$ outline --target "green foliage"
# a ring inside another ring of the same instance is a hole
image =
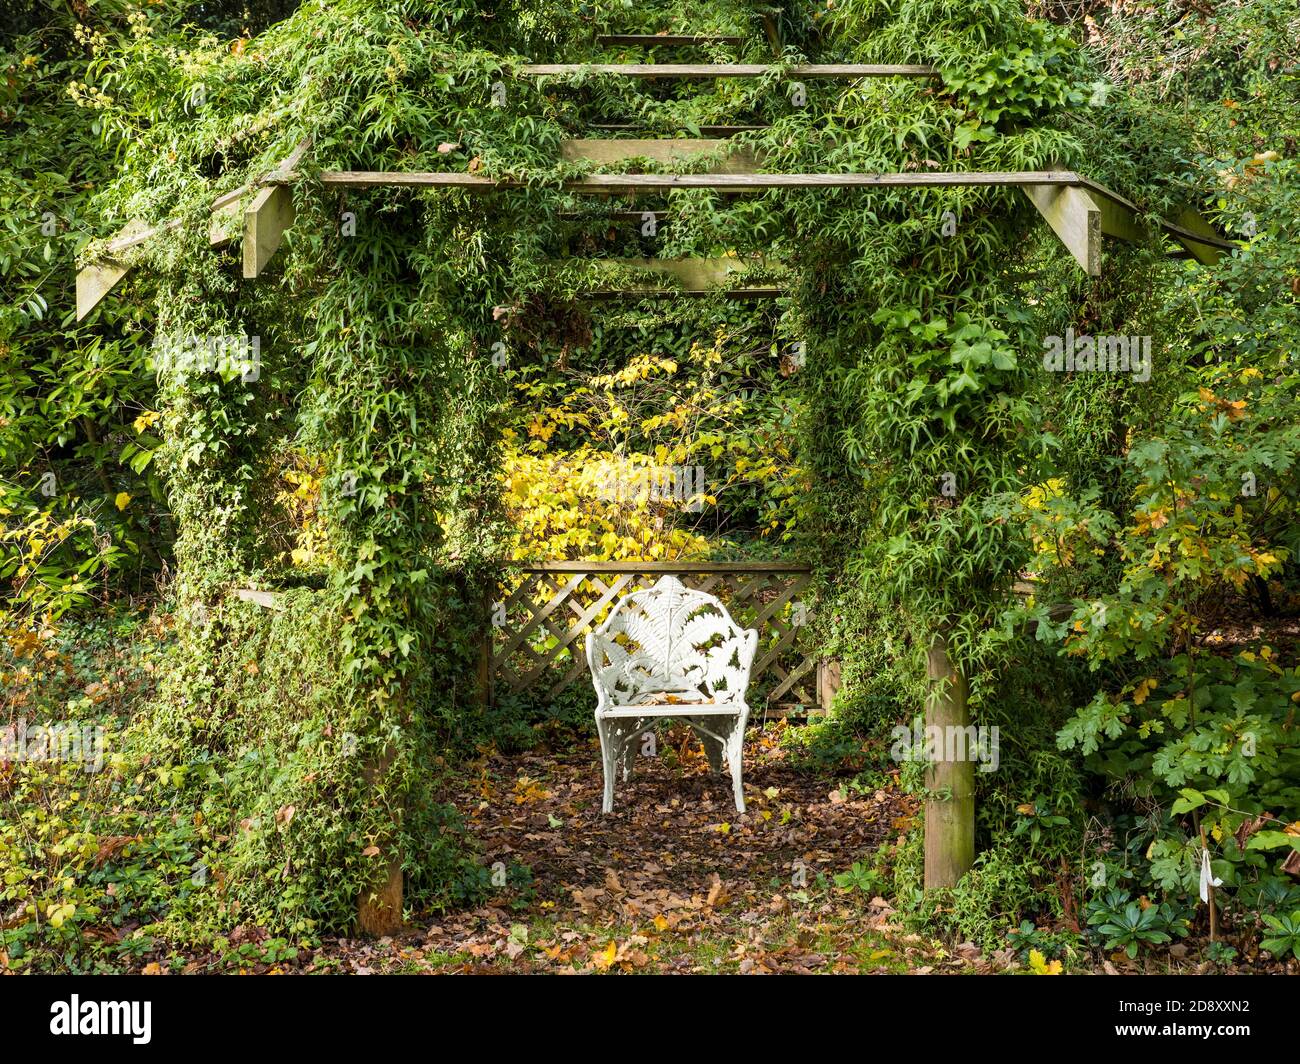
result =
[[[1088,925],[1105,949],[1123,949],[1129,958],[1135,958],[1141,946],[1169,943],[1175,937],[1185,937],[1188,932],[1188,921],[1168,902],[1143,904],[1123,891],[1112,891],[1090,902],[1088,908]]]
[[[889,726],[912,717],[924,691],[920,661],[934,631],[948,634],[979,724],[1003,730],[1003,770],[979,781],[981,861],[942,908],[920,897],[916,838],[900,852],[894,878],[905,900],[954,933],[991,945],[1029,915],[1061,916],[1061,886],[1083,844],[1085,807],[1130,836],[1087,854],[1142,886],[1186,895],[1199,870],[1200,829],[1214,841],[1216,876],[1260,895],[1295,845],[1287,823],[1299,817],[1294,664],[1266,639],[1225,649],[1210,640],[1244,606],[1266,614],[1291,591],[1297,545],[1294,346],[1300,341],[1293,12],[1276,0],[1200,15],[1123,4],[1088,35],[1027,18],[1014,0],[861,0],[780,6],[786,61],[933,62],[941,83],[886,78],[810,85],[806,108],[791,101],[785,74],[707,83],[510,76],[518,62],[629,58],[594,46],[593,31],[740,33],[737,51],[701,47],[681,60],[772,58],[752,4],[416,0],[313,0],[290,14],[274,2],[246,12],[219,4],[179,14],[108,1],[5,46],[0,104],[7,154],[0,171],[0,574],[23,631],[172,568],[179,629],[158,703],[122,735],[144,804],[205,816],[157,835],[159,874],[132,901],[154,918],[213,929],[227,917],[267,922],[284,940],[348,924],[354,900],[390,860],[404,864],[418,902],[468,901],[482,884],[436,791],[447,759],[482,738],[522,748],[574,708],[505,707],[480,715],[473,667],[489,564],[519,546],[503,522],[503,440],[554,475],[599,453],[717,461],[727,484],[709,542],[733,555],[768,549],[760,535],[818,563],[816,634],[844,666],[838,717],[801,737],[807,762],[865,767]],[[1167,261],[1160,246],[1107,250],[1107,277],[1083,280],[1015,188],[815,190],[732,197],[682,190],[641,206],[672,213],[657,241],[617,227],[561,186],[590,164],[558,162],[560,141],[617,122],[672,136],[735,121],[763,126],[739,138],[777,172],[1083,170],[1163,215],[1196,205],[1244,240],[1212,270]],[[762,316],[710,301],[592,309],[578,294],[635,276],[583,259],[728,256],[747,280],[782,281],[791,295]],[[313,139],[294,190],[297,218],[267,277],[250,284],[208,240],[211,200],[273,170],[306,135]],[[1069,326],[1158,339],[1153,380],[1066,379],[1039,369],[1043,338]],[[132,273],[84,324],[64,318],[74,261],[133,218],[178,225],[126,254]],[[321,189],[318,169],[470,171],[526,184],[488,199],[446,191]],[[153,338],[260,337],[260,377],[148,363]],[[1099,911],[1106,937],[1130,952],[1181,933],[1161,902],[1131,916],[1129,900]],[[39,900],[73,930],[96,900],[66,897],[49,880]],[[315,485],[310,529],[285,496],[286,473],[309,469]],[[195,853],[222,878],[220,896],[174,883]],[[232,594],[246,586],[292,589],[268,612]],[[587,529],[556,522],[556,551],[585,553]],[[657,359],[676,363],[671,374],[607,385]],[[793,342],[806,342],[806,364],[788,374],[778,360]],[[920,765],[899,772],[917,791]]]
[[[1296,958],[1300,960],[1300,909],[1287,915],[1263,915],[1262,920],[1268,929],[1261,943],[1262,947],[1281,959],[1289,952]]]
[[[877,871],[859,862],[855,862],[847,872],[834,874],[833,880],[836,887],[845,892],[859,891],[869,897],[876,895],[880,889],[882,881]]]

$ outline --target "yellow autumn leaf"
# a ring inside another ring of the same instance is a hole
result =
[[[1153,678],[1147,678],[1139,683],[1133,694],[1132,700],[1135,705],[1142,705],[1157,685],[1157,681]]]
[[[1060,975],[1062,971],[1062,963],[1059,959],[1048,962],[1040,951],[1031,949],[1029,956],[1029,965],[1031,973],[1037,975]]]
[[[617,946],[615,941],[611,940],[605,950],[593,955],[592,959],[594,964],[599,970],[606,971],[614,964],[617,956]]]
[[[120,492],[115,498],[115,505],[119,511],[124,511],[131,501],[131,497],[128,493]]]
[[[62,927],[66,920],[73,916],[76,910],[75,903],[63,903],[61,904],[50,904],[47,908],[47,917],[50,924],[54,929]]]

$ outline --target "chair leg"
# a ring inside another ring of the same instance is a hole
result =
[[[737,812],[742,814],[746,811],[743,790],[743,763],[744,717],[738,717],[728,739],[727,748],[727,758],[732,780],[734,802]]]
[[[620,735],[621,746],[620,757],[624,783],[628,782],[631,777],[634,763],[639,751],[638,742],[643,731],[643,721],[637,720],[631,730]]]
[[[600,741],[602,758],[603,786],[602,814],[612,813],[613,807],[616,767],[616,737],[607,721],[597,718],[597,725]]]

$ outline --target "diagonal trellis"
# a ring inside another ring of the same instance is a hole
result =
[[[810,566],[801,563],[707,562],[576,562],[562,561],[520,566],[512,579],[503,572],[492,611],[489,675],[490,696],[531,693],[549,698],[586,679],[585,635],[604,621],[611,608],[624,596],[649,587],[666,574],[675,575],[690,587],[717,596],[742,626],[759,629],[760,639],[750,686],[750,705],[773,715],[824,708],[825,692],[817,655],[806,636],[807,608],[802,598],[811,580]]]

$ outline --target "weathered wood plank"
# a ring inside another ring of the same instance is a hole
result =
[[[259,191],[243,214],[243,276],[247,279],[257,278],[280,246],[285,232],[294,220],[293,193],[287,185],[269,185]]]
[[[675,280],[683,291],[700,293],[713,291],[726,286],[727,282],[736,274],[743,273],[748,266],[753,264],[735,258],[718,257],[714,258],[670,259],[620,259],[592,260],[591,265],[607,268],[624,267]],[[571,263],[575,260],[564,260]]]
[[[104,256],[100,261],[90,263],[78,270],[76,278],[76,321],[82,321],[129,272],[130,267],[115,260],[113,256],[142,243],[166,229],[167,225],[152,226],[140,219],[133,219],[111,240],[105,245]]]
[[[748,192],[769,189],[894,187],[956,187],[1050,185],[1081,185],[1080,176],[1067,170],[1042,172],[917,172],[889,173],[777,174],[594,174],[566,181],[567,188],[584,193],[616,193],[622,191],[661,191],[682,188]],[[389,186],[408,187],[457,188],[474,191],[489,191],[523,187],[523,182],[454,172],[323,171],[319,177],[326,186],[361,187]]]
[[[236,589],[234,593],[236,598],[262,607],[279,611],[285,608],[279,601],[279,593],[250,589]]]
[[[888,188],[1074,186],[1090,193],[1101,209],[1103,229],[1125,238],[1136,238],[1139,210],[1131,201],[1094,181],[1071,171],[979,172],[926,172],[894,173],[782,174],[594,174],[566,181],[566,187],[578,193],[600,195],[662,192],[678,188],[737,193],[775,189],[825,188]],[[376,186],[454,188],[483,192],[522,187],[521,182],[461,173],[429,172],[327,171],[320,174],[323,184],[347,187],[372,187]],[[1184,215],[1180,223],[1161,219],[1159,228],[1178,240],[1207,249],[1232,250],[1236,245],[1215,233],[1201,218],[1195,231],[1188,227],[1190,215]]]
[[[925,710],[927,734],[945,737],[939,758],[928,763],[925,774],[926,799],[924,821],[924,889],[954,887],[973,865],[975,853],[974,759],[967,750],[966,756],[947,761],[948,744],[946,737],[969,727],[968,687],[964,676],[951,660],[948,641],[944,635],[936,634],[927,650],[927,675],[929,688]]]
[[[762,77],[775,72],[794,78],[910,77],[937,78],[938,74],[933,66],[920,64],[799,64],[782,67],[774,64],[531,64],[516,68],[516,74],[532,77],[562,76],[579,74],[620,76],[632,78],[751,78]]]
[[[77,320],[82,320],[130,270],[114,261],[114,256],[141,244],[160,234],[178,228],[182,223],[180,218],[172,218],[151,226],[136,219],[105,245],[99,262],[90,264],[77,273]],[[278,168],[254,183],[242,185],[216,198],[211,204],[212,218],[209,223],[209,242],[216,247],[234,240],[239,228],[239,218],[243,213],[245,237],[248,231],[247,213],[239,210],[240,201],[251,192],[263,186],[281,186],[297,178],[296,168],[311,146],[312,138],[308,136],[299,142]],[[254,225],[262,235],[263,247],[278,247],[279,239],[271,240],[272,217],[266,222]],[[263,204],[276,218],[283,215],[283,200],[258,194]],[[248,272],[249,252],[246,246],[244,254],[245,276],[257,276]],[[292,199],[290,195],[288,209],[292,213]],[[253,261],[257,261],[259,253],[254,253]]]
[[[1197,212],[1191,208],[1187,208],[1179,215],[1178,222],[1183,229],[1197,237],[1210,238],[1209,242],[1198,239],[1191,239],[1179,233],[1175,237],[1191,256],[1204,265],[1214,265],[1222,258],[1225,251],[1214,228]]]
[[[1185,211],[1177,222],[1161,219],[1159,223],[1161,229],[1177,240],[1188,239],[1208,247],[1231,251],[1235,246],[1231,241],[1218,235],[1201,216],[1194,211]],[[1143,213],[1137,205],[1120,194],[1083,175],[1076,175],[1078,186],[1093,194],[1100,204],[1104,200],[1123,209],[1127,216],[1113,212],[1108,222],[1103,203],[1103,224],[1134,226],[1139,234],[1141,230],[1136,219]],[[1121,231],[1113,234],[1129,240]]]
[[[1074,186],[1024,185],[1022,190],[1073,256],[1090,276],[1099,276],[1101,272],[1102,244],[1102,218],[1100,209],[1089,193]]]
[[[680,47],[709,46],[734,46],[744,43],[744,37],[727,35],[621,34],[599,34],[596,39],[600,46]]]
[[[128,268],[111,263],[93,263],[80,269],[76,276],[76,321],[82,321],[128,273]]]
[[[243,232],[243,213],[238,196],[219,206],[214,205],[209,225],[209,241],[212,246],[223,246],[231,242]]]
[[[659,163],[674,164],[725,152],[711,170],[712,173],[753,173],[758,165],[754,151],[747,146],[730,146],[726,139],[575,139],[562,141],[561,156],[565,161],[583,161],[601,165],[625,162],[632,159],[647,158]]]

